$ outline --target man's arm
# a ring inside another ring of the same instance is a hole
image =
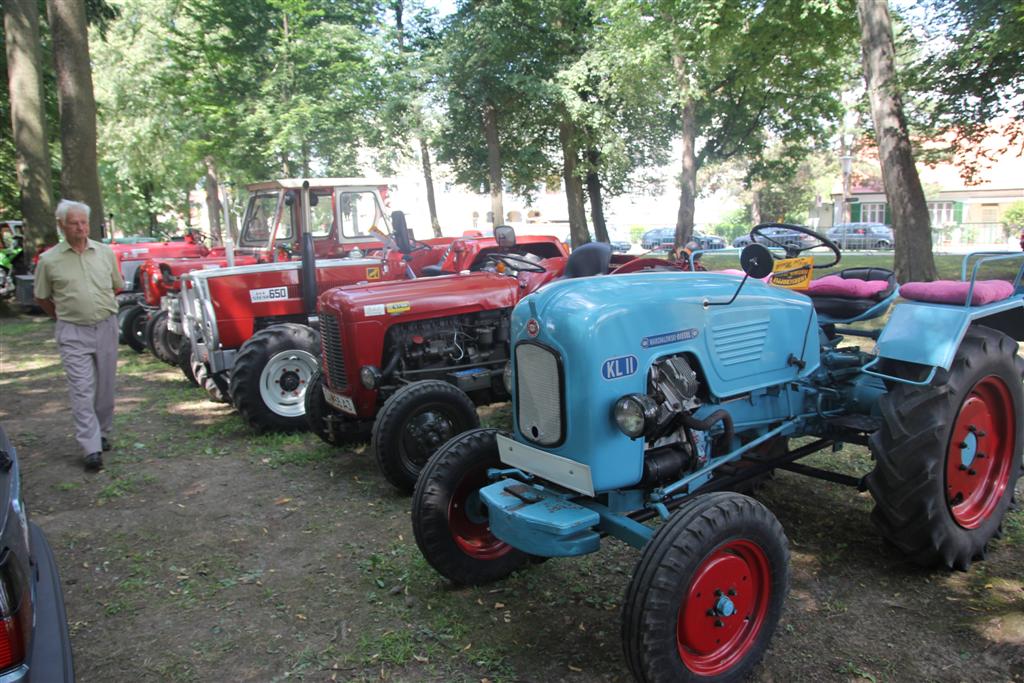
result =
[[[55,305],[51,299],[42,299],[36,298],[35,302],[51,319],[55,320],[57,319],[55,309]]]

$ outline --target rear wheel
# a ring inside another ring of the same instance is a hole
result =
[[[309,382],[304,396],[305,418],[309,429],[326,443],[338,447],[367,441],[370,437],[370,428],[366,422],[350,418],[335,411],[328,404],[323,393],[323,379],[321,373],[318,369]]]
[[[162,310],[150,317],[146,325],[145,334],[147,347],[156,358],[170,365],[178,365],[178,349],[182,342],[182,337],[168,329],[169,311]]]
[[[780,617],[788,586],[788,543],[781,525],[767,508],[756,501],[740,494],[722,492],[697,496],[674,513],[645,547],[628,588],[624,605],[622,634],[626,658],[635,679],[644,683],[687,681],[736,681],[744,679],[763,656]]]
[[[129,306],[122,319],[121,324],[121,333],[127,345],[133,350],[138,353],[142,353],[146,348],[146,339],[145,335],[148,318],[148,311],[142,306],[138,304],[134,304]]]
[[[506,577],[527,562],[528,555],[501,541],[491,533],[488,523],[486,506],[480,501],[478,490],[489,483],[486,469],[500,466],[494,429],[476,429],[459,435],[446,443],[430,458],[417,481],[412,507],[413,530],[416,542],[424,557],[439,573],[457,584],[477,585],[495,581]]]
[[[320,346],[319,334],[308,326],[292,323],[284,323],[260,330],[242,345],[236,357],[230,380],[229,391],[232,402],[249,425],[258,431],[303,431],[307,429],[305,414],[305,392],[313,375],[318,371]]]
[[[404,386],[388,398],[374,422],[371,446],[383,475],[390,483],[403,491],[412,492],[420,472],[434,452],[449,439],[465,431],[479,426],[479,420],[474,403],[462,390],[442,380],[425,380]]]
[[[1016,355],[1017,343],[1002,333],[980,325],[969,328],[948,373],[940,371],[929,386],[896,385],[879,400],[884,422],[869,442],[877,464],[865,481],[877,504],[871,516],[883,535],[918,564],[966,570],[975,559],[983,558],[987,542],[999,532],[1021,470],[1024,433],[1019,416],[1024,408],[1024,361]]]

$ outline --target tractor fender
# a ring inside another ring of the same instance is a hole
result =
[[[914,363],[948,370],[968,328],[972,325],[983,325],[998,330],[1019,341],[1024,340],[1024,299],[1017,294],[1009,299],[981,306],[966,306],[917,302],[905,302],[894,307],[890,320],[880,334],[877,344],[877,353],[880,358]]]

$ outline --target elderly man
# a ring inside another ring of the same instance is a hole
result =
[[[90,206],[82,203],[62,199],[56,210],[57,224],[65,240],[40,256],[35,275],[35,294],[38,305],[56,321],[55,335],[67,378],[77,440],[83,450],[86,470],[95,471],[102,468],[102,451],[110,449],[109,439],[113,425],[114,393],[118,340],[115,292],[125,287],[113,251],[106,245],[89,239]]]

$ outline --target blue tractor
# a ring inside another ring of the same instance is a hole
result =
[[[855,485],[875,497],[874,520],[882,535],[917,563],[966,570],[999,531],[1021,470],[1024,361],[1015,353],[1024,333],[1024,293],[1019,272],[1014,282],[977,280],[980,264],[1024,255],[983,254],[960,282],[911,283],[898,290],[890,270],[846,269],[803,294],[764,282],[773,269],[776,285],[807,261],[779,261],[766,246],[779,227],[810,236],[833,252],[830,266],[839,263],[839,248],[825,237],[801,226],[756,226],[741,257],[744,273],[656,272],[561,281],[527,297],[513,310],[511,384],[514,431],[479,429],[456,436],[435,453],[418,478],[412,506],[416,542],[431,566],[454,583],[474,585],[499,580],[534,559],[596,552],[604,535],[618,538],[642,551],[623,604],[624,653],[634,677],[642,682],[732,680],[743,678],[760,661],[780,617],[789,582],[789,543],[778,520],[762,503],[741,493],[776,468]],[[845,443],[869,445],[875,468],[860,479],[808,466],[798,459]],[[855,323],[880,316],[892,308],[886,327],[873,331]],[[803,240],[785,244],[787,260],[808,248]],[[850,342],[858,335],[875,344],[870,352]],[[908,301],[892,306],[898,291]]]

